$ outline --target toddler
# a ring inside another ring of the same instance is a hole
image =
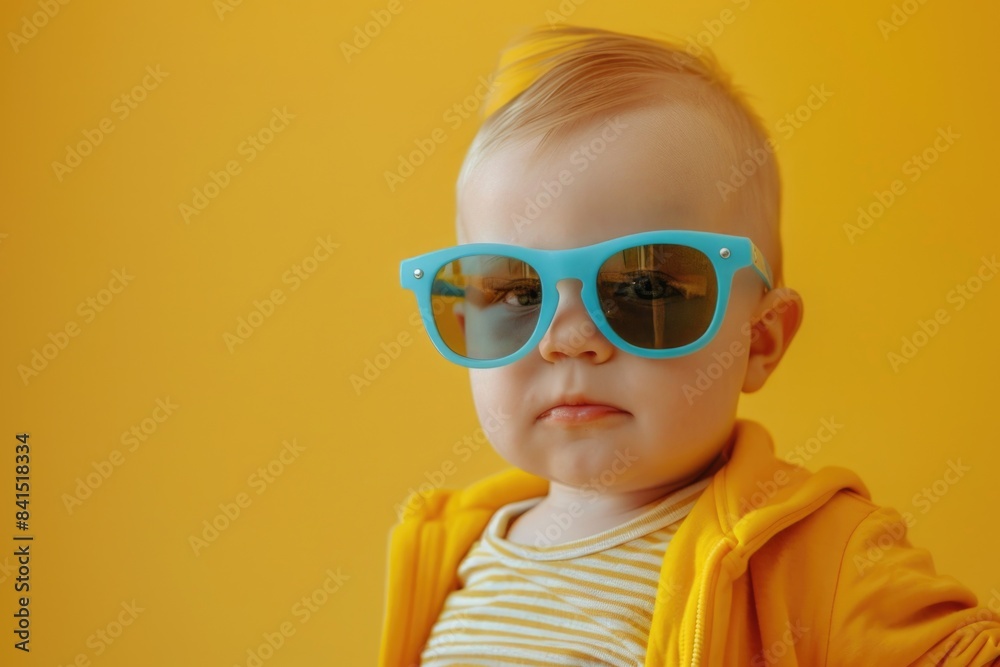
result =
[[[668,42],[567,25],[534,31],[503,55],[485,122],[470,149],[457,183],[457,245],[402,261],[401,284],[415,292],[427,333],[443,357],[469,368],[475,407],[495,450],[513,466],[466,488],[411,495],[391,535],[380,665],[387,667],[478,665],[812,665],[1000,665],[1000,622],[953,578],[936,574],[928,553],[910,545],[900,513],[874,505],[863,483],[848,469],[829,467],[814,473],[776,457],[771,437],[761,424],[736,417],[739,394],[760,390],[787,350],[803,318],[802,298],[783,283],[779,223],[780,186],[772,139],[709,54],[696,56]]]

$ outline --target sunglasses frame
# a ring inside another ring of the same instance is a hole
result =
[[[560,250],[546,250],[500,243],[475,243],[448,247],[403,260],[400,265],[400,286],[414,292],[425,329],[438,352],[451,362],[470,368],[494,368],[512,363],[522,358],[538,345],[551,324],[558,306],[559,294],[556,285],[560,280],[576,278],[582,282],[581,298],[591,320],[602,334],[619,349],[637,356],[656,359],[674,358],[695,352],[709,342],[719,329],[728,305],[733,277],[739,270],[751,267],[765,283],[766,291],[773,289],[773,279],[769,264],[752,240],[747,237],[692,230],[656,230],[622,236],[587,246]],[[597,286],[597,274],[603,264],[615,253],[638,246],[659,244],[683,245],[699,250],[709,258],[716,273],[718,296],[711,322],[702,336],[687,345],[665,349],[638,348],[622,339],[607,322],[600,301]],[[475,359],[464,357],[451,350],[442,338],[436,326],[432,303],[434,280],[440,268],[455,260],[468,255],[501,255],[525,262],[537,272],[541,283],[542,301],[535,329],[523,346],[509,355],[496,359]]]

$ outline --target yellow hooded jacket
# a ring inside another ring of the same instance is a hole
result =
[[[908,543],[906,520],[895,510],[874,505],[865,486],[853,472],[834,466],[813,473],[776,457],[769,433],[757,422],[738,420],[734,439],[713,468],[713,478],[669,544],[664,557],[645,661],[646,667],[735,665],[746,666],[863,666],[1000,665],[1000,608],[977,607],[976,596],[952,577],[936,574],[929,553]],[[456,569],[493,514],[501,505],[547,494],[549,481],[511,467],[461,490],[438,489],[424,497],[413,493],[407,502],[408,512],[391,532],[388,557],[387,590],[379,667],[415,667],[447,595],[458,587]]]

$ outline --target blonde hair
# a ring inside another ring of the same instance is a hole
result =
[[[687,49],[678,43],[578,26],[538,27],[515,39],[501,55],[491,90],[480,111],[486,119],[470,146],[457,179],[457,190],[461,190],[473,170],[489,155],[510,142],[540,137],[536,155],[581,127],[610,118],[614,113],[678,101],[693,101],[706,116],[718,120],[720,148],[735,168],[716,183],[721,198],[737,197],[737,208],[752,229],[750,234],[771,264],[776,286],[783,283],[779,226],[781,193],[780,178],[766,127],[707,48]],[[741,166],[752,155],[767,157],[741,170]]]

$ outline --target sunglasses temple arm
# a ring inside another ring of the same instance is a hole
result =
[[[465,290],[446,281],[438,279],[432,283],[431,295],[459,297],[465,297]]]
[[[765,257],[751,240],[750,242],[751,262],[753,267],[764,281],[769,291],[774,288],[772,271]]]

